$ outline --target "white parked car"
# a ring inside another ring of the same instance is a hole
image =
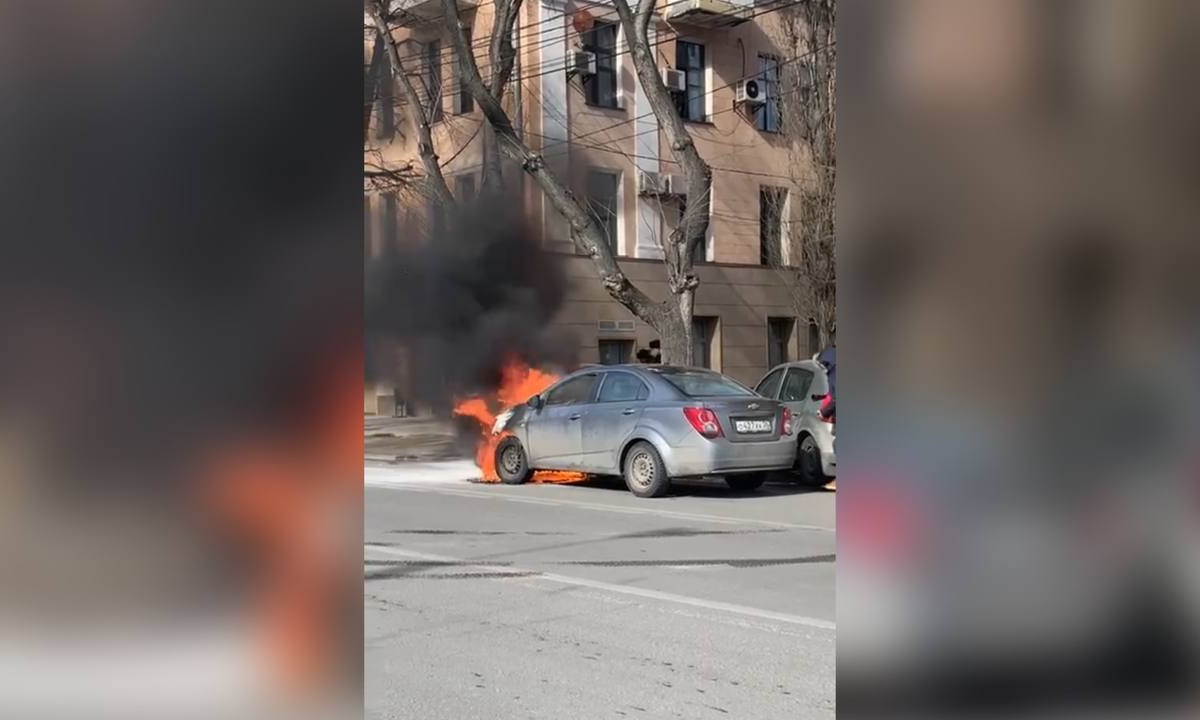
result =
[[[770,370],[756,386],[756,392],[764,397],[780,401],[791,410],[794,432],[798,446],[794,472],[801,483],[810,486],[823,486],[836,477],[837,465],[834,446],[835,434],[835,415],[824,417],[821,412],[822,405],[830,401],[828,376],[824,366],[812,359],[784,363]]]

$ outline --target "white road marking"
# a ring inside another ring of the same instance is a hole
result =
[[[773,611],[759,608],[630,586],[553,573],[544,573],[512,566],[495,566],[484,563],[475,564],[466,559],[374,545],[367,543],[364,550],[400,557],[435,562],[462,563],[463,567],[476,568],[484,571],[509,573],[522,572],[538,573],[521,579],[525,580],[543,580],[561,584],[684,605],[760,619],[826,630],[836,630],[836,622],[828,620]]]
[[[583,501],[513,495],[500,488],[490,492],[462,488],[399,483],[386,483],[387,488],[417,492],[427,492],[473,498],[495,499],[520,503],[572,507],[626,514],[645,515],[726,525],[756,525],[777,528],[832,532],[837,530],[829,527],[752,518],[742,518],[676,511],[651,507],[644,508],[595,503]]]

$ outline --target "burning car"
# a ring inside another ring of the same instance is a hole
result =
[[[631,492],[643,498],[665,495],[673,479],[721,475],[733,490],[758,489],[770,472],[791,468],[797,449],[790,410],[778,401],[767,399],[724,375],[709,370],[670,366],[618,365],[585,368],[567,375],[529,399],[498,414],[491,427],[492,457],[479,459],[482,468],[491,463],[500,481],[517,485],[533,478],[536,471],[622,476]]]

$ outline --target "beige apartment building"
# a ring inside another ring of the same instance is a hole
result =
[[[712,215],[697,271],[701,281],[696,300],[697,362],[753,385],[773,363],[818,352],[822,338],[789,285],[789,273],[772,266],[790,262],[792,200],[810,180],[806,148],[782,132],[777,79],[780,64],[805,60],[780,40],[778,5],[720,0],[663,0],[651,33],[664,82],[670,85],[700,153],[713,168]],[[549,166],[569,179],[575,194],[603,219],[621,265],[633,282],[654,297],[667,293],[660,241],[673,229],[685,198],[664,191],[679,177],[668,146],[637,79],[614,10],[605,3],[526,0],[514,34],[519,55],[507,106],[527,144],[543,153]],[[434,139],[451,191],[469,197],[479,185],[486,140],[481,113],[458,83],[456,66],[440,16],[440,0],[403,0],[407,19],[397,35],[409,74],[420,72],[420,89],[434,99]],[[570,283],[566,300],[555,321],[576,339],[581,362],[612,363],[632,360],[656,335],[604,292],[589,259],[575,255],[562,220],[518,168],[505,168],[506,182],[513,182],[544,248],[564,256]],[[368,192],[365,205],[367,253],[377,253],[392,237],[423,236],[436,243],[436,232],[420,199]],[[389,162],[417,161],[416,134],[405,106],[390,108],[387,92],[403,97],[398,87],[382,92],[373,112],[367,143]],[[463,20],[473,28],[474,46],[482,62],[492,21],[491,3],[459,0]],[[368,386],[363,404],[367,413],[406,412],[403,388]],[[371,42],[366,45],[368,63],[374,54]]]

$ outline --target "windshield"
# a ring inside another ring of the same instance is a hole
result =
[[[717,373],[698,371],[678,370],[669,372],[660,371],[661,377],[670,383],[686,395],[690,397],[712,397],[751,396],[756,395],[753,391],[731,379]]]

